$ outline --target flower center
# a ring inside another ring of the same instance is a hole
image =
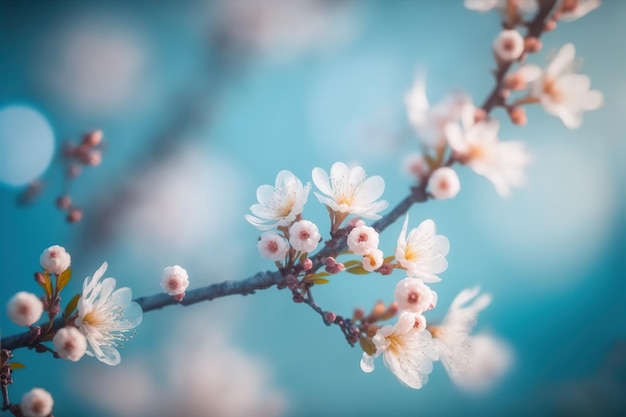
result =
[[[310,238],[310,233],[308,231],[304,230],[302,230],[299,235],[299,236],[301,240],[306,240]]]
[[[269,241],[266,246],[269,252],[274,253],[276,253],[278,250],[278,245],[276,241]]]
[[[360,233],[358,237],[358,243],[364,243],[368,241],[368,235],[365,233]]]
[[[417,303],[419,299],[419,295],[415,292],[410,292],[407,297],[407,301],[412,304],[416,304]]]
[[[168,287],[173,290],[178,288],[179,287],[178,280],[176,280],[176,277],[170,277],[168,284]]]
[[[546,79],[543,83],[543,92],[550,97],[553,101],[557,102],[561,102],[563,99],[563,95],[562,91],[558,89],[554,80]]]
[[[467,155],[468,160],[484,159],[486,155],[484,148],[479,145],[475,144],[471,144],[470,146],[469,144],[469,149]]]
[[[400,353],[404,348],[404,342],[402,338],[397,335],[393,334],[392,334],[387,337],[388,342],[389,340],[389,345],[387,349],[393,354],[395,355],[399,355]]]
[[[418,259],[420,254],[419,253],[418,251],[414,251],[411,247],[407,247],[405,251],[405,259],[410,262],[414,262]]]
[[[83,317],[82,321],[87,324],[91,326],[96,326],[102,323],[102,319],[101,318],[96,312],[92,311],[90,311]]]

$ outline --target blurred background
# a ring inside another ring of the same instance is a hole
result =
[[[0,8],[0,305],[20,290],[38,292],[33,278],[42,249],[58,243],[70,251],[75,278],[65,293],[66,301],[106,259],[119,286],[130,286],[136,296],[158,293],[162,268],[176,263],[188,269],[192,288],[229,279],[241,279],[273,266],[256,253],[257,230],[244,220],[259,184],[271,184],[282,168],[309,182],[313,167],[329,168],[335,160],[358,164],[386,180],[385,199],[393,205],[406,195],[413,180],[401,169],[405,155],[419,149],[407,120],[403,99],[417,72],[425,73],[428,98],[434,103],[454,92],[464,91],[480,103],[493,86],[491,43],[500,28],[498,13],[481,14],[464,9],[462,1],[251,0],[141,1],[1,1]],[[487,180],[461,168],[462,191],[455,199],[412,207],[411,225],[431,217],[450,242],[449,268],[434,287],[440,302],[427,319],[441,318],[456,293],[475,284],[493,295],[493,303],[481,316],[477,327],[505,338],[514,354],[513,367],[492,390],[476,395],[458,389],[438,363],[427,385],[418,392],[404,387],[380,364],[372,375],[360,371],[361,350],[348,347],[337,328],[327,328],[309,308],[292,303],[289,293],[274,288],[246,297],[234,296],[184,308],[177,306],[146,314],[134,338],[122,348],[122,364],[112,368],[87,357],[74,364],[22,349],[14,353],[29,368],[15,373],[11,393],[15,402],[33,386],[42,386],[54,395],[56,416],[331,416],[422,415],[605,416],[626,413],[626,236],[626,98],[625,1],[605,1],[601,8],[544,36],[544,49],[530,61],[542,65],[567,41],[576,44],[577,66],[605,96],[605,106],[584,116],[582,128],[572,131],[539,108],[529,108],[527,127],[511,126],[502,110],[496,110],[503,140],[525,140],[534,157],[527,186],[502,200]],[[319,305],[348,316],[357,305],[368,309],[379,299],[390,303],[398,277],[341,275],[315,291]],[[71,196],[84,213],[82,222],[69,225],[53,201],[63,191],[64,166],[59,156],[66,140],[76,142],[90,129],[103,129],[105,146],[101,166],[86,168],[72,185]],[[311,194],[303,215],[327,231],[327,212]],[[39,177],[43,188],[36,201],[26,206],[15,203],[27,184]],[[392,255],[401,224],[394,224],[381,237],[381,249]],[[4,316],[0,320],[3,336],[21,331]]]

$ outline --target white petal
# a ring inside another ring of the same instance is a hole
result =
[[[522,76],[526,82],[532,82],[536,80],[541,76],[542,72],[541,68],[539,66],[532,64],[526,64],[519,68],[516,72]]]
[[[375,367],[374,362],[374,358],[366,353],[364,351],[362,358],[360,362],[360,364],[362,371],[366,373],[370,373],[374,371]]]
[[[97,356],[98,360],[108,365],[113,366],[118,365],[121,361],[121,357],[119,352],[114,346],[108,346],[104,345],[106,346],[101,346],[102,356]]]
[[[561,74],[568,71],[571,63],[575,56],[575,48],[572,43],[568,43],[563,46],[559,51],[556,56],[548,66],[546,69],[546,75],[550,78],[556,78]]]
[[[316,187],[324,194],[328,195],[332,195],[332,190],[330,186],[329,179],[327,172],[321,168],[317,167],[312,170],[312,179]]]
[[[450,146],[453,150],[458,152],[463,153],[467,152],[469,147],[465,137],[462,131],[460,126],[456,123],[447,123],[444,128],[445,135]]]
[[[593,110],[597,109],[602,106],[604,100],[603,95],[600,91],[596,90],[592,90],[585,93],[580,103],[583,110]]]

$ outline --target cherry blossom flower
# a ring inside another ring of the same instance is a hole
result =
[[[378,248],[379,240],[379,234],[373,227],[362,225],[352,229],[348,235],[347,240],[348,249],[353,253],[357,255],[363,255],[369,251]]]
[[[422,279],[414,278],[405,278],[397,283],[394,292],[394,298],[399,308],[405,311],[416,314],[420,314],[436,306],[437,297],[436,293],[423,283]]]
[[[494,184],[497,192],[504,197],[510,195],[511,187],[524,185],[525,181],[525,174],[524,169],[530,162],[530,157],[526,151],[523,142],[515,141],[499,142],[497,135],[499,127],[497,120],[482,121],[474,124],[470,117],[474,112],[473,106],[467,106],[461,125],[449,123],[446,127],[446,132],[450,146],[456,153],[461,162],[467,164],[474,172],[485,177]]]
[[[50,393],[41,388],[34,388],[23,395],[20,404],[20,409],[24,417],[45,417],[51,414],[54,405],[54,401]]]
[[[163,292],[172,296],[179,296],[184,294],[189,285],[188,274],[186,270],[178,265],[165,267],[162,273],[160,285]]]
[[[478,384],[482,387],[488,386],[490,381],[501,375],[510,366],[510,355],[505,344],[486,334],[474,336],[470,334],[476,323],[478,314],[490,304],[491,296],[487,294],[478,295],[480,291],[478,287],[462,290],[452,302],[447,314],[440,325],[429,327],[434,342],[439,352],[442,363],[453,381],[460,386],[467,388],[474,383]]]
[[[533,13],[537,8],[536,0],[465,0],[464,3],[465,7],[471,10],[484,12],[496,8],[504,12],[509,7],[516,7],[519,12],[524,13]]]
[[[435,106],[430,107],[426,94],[424,77],[418,73],[415,79],[414,84],[405,97],[408,118],[418,137],[426,147],[436,148],[445,145],[445,140],[444,127],[447,123],[458,121],[461,116],[462,109],[471,102],[468,96],[461,94],[452,95],[443,100]],[[421,178],[424,166],[423,162],[416,158],[413,158],[409,162],[411,172]]]
[[[501,60],[507,62],[517,60],[521,56],[524,51],[524,39],[520,33],[516,30],[513,29],[509,30],[504,30],[499,33],[493,43],[493,49],[496,56]]]
[[[289,241],[295,250],[308,253],[313,252],[317,247],[321,238],[318,227],[313,222],[306,220],[301,220],[294,223],[289,230]]]
[[[331,166],[330,177],[326,171],[319,167],[313,168],[312,177],[314,183],[321,193],[314,192],[318,200],[334,212],[347,215],[351,213],[370,219],[377,219],[381,218],[378,212],[387,208],[388,202],[383,200],[377,201],[384,191],[385,185],[383,178],[379,176],[366,177],[364,169],[359,166],[351,168],[341,162],[337,162]]]
[[[12,321],[19,326],[29,326],[38,321],[43,313],[43,302],[34,294],[22,291],[20,291],[11,298],[7,304],[7,314],[11,321]]]
[[[67,326],[58,330],[53,339],[53,344],[58,355],[62,358],[75,362],[81,359],[86,352],[87,345],[87,341],[85,337],[76,327],[71,326]]]
[[[382,251],[378,249],[371,249],[363,254],[362,263],[363,268],[367,271],[371,272],[376,270],[382,266],[384,261],[384,255]]]
[[[415,389],[419,389],[427,382],[428,376],[432,371],[433,367],[432,362],[439,359],[439,354],[432,340],[430,333],[415,327],[416,320],[414,314],[404,313],[399,315],[398,322],[394,325],[386,325],[378,330],[372,340],[376,348],[375,354],[371,356],[364,352],[361,362],[361,367],[363,371],[368,373],[374,371],[374,359],[382,353],[384,362],[390,370],[403,384]]]
[[[92,277],[87,277],[83,284],[82,295],[78,303],[78,316],[76,320],[76,324],[87,340],[88,344],[86,354],[95,357],[100,361],[109,365],[117,365],[121,359],[119,351],[117,350],[118,342],[130,339],[124,334],[139,325],[142,320],[143,312],[138,303],[132,301],[132,290],[126,286],[115,290],[116,282],[115,278],[106,278],[100,281],[108,266],[105,261]]]
[[[70,266],[71,262],[71,258],[64,248],[58,245],[53,245],[43,251],[40,257],[40,263],[42,267],[47,271],[58,275],[65,271]]]
[[[275,182],[275,186],[267,185],[262,185],[257,188],[257,197],[258,203],[252,205],[250,209],[253,215],[244,215],[245,219],[260,230],[271,230],[278,226],[290,226],[302,212],[310,190],[310,182],[303,186],[302,182],[292,173],[286,170],[282,170],[277,175]]]
[[[584,16],[594,10],[598,8],[601,4],[601,0],[563,0],[560,6],[560,15],[559,19],[566,21],[573,21],[578,19]]]
[[[449,167],[440,167],[433,172],[429,178],[427,188],[432,196],[437,199],[447,199],[455,197],[458,193],[461,187],[459,178],[455,170]]]
[[[284,259],[289,249],[289,243],[281,236],[274,232],[264,232],[260,237],[256,247],[262,257],[275,261],[280,261]]]
[[[419,278],[427,282],[437,282],[441,280],[436,274],[443,272],[447,269],[448,264],[445,257],[448,253],[450,248],[448,239],[444,236],[440,235],[436,235],[436,227],[434,221],[429,219],[422,222],[418,227],[413,229],[409,233],[407,238],[406,234],[409,218],[407,214],[401,232],[398,238],[395,254],[396,259],[404,269],[406,269],[409,277]]]
[[[597,90],[590,90],[590,78],[586,75],[573,73],[573,64],[575,56],[575,47],[570,42],[562,47],[554,58],[543,71],[531,64],[526,65],[528,71],[539,77],[531,85],[531,94],[540,101],[547,112],[561,119],[565,126],[571,129],[578,128],[582,123],[582,112],[598,109],[603,103],[603,94]]]

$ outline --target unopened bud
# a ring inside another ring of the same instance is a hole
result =
[[[78,177],[81,173],[81,168],[80,166],[76,164],[73,164],[69,166],[67,170],[67,176],[70,178],[74,178]]]
[[[527,87],[527,83],[525,77],[519,72],[514,72],[506,77],[504,81],[504,87],[511,90],[522,90]]]
[[[310,258],[306,258],[300,262],[304,271],[307,271],[311,269],[313,265],[313,263],[311,259]]]
[[[303,299],[302,295],[297,293],[298,294],[294,294],[292,300],[293,298],[293,302],[297,303],[301,303],[304,302],[304,297]]]
[[[335,259],[332,257],[328,257],[324,259],[324,264],[325,262],[326,267],[333,267],[336,263]]]
[[[535,37],[530,37],[525,39],[524,44],[524,50],[530,53],[535,53],[541,50],[542,46],[542,42],[539,38]]]
[[[334,322],[336,318],[336,314],[332,312],[328,311],[324,313],[324,319],[325,321],[330,323]]]
[[[353,314],[352,319],[353,323],[354,321],[358,321],[363,319],[365,314],[363,309],[361,308],[355,308]]]
[[[48,307],[48,314],[50,318],[52,318],[59,314],[60,310],[59,300],[55,300],[57,301],[53,303]]]
[[[99,145],[101,141],[103,136],[103,132],[100,130],[94,130],[83,135],[83,144],[92,147]]]
[[[102,160],[102,155],[100,151],[96,150],[91,150],[87,155],[86,159],[86,163],[91,166],[99,166]]]
[[[547,32],[552,31],[556,29],[557,23],[556,21],[558,16],[559,15],[555,14],[553,19],[546,21],[544,25],[544,30]]]
[[[83,214],[81,210],[79,209],[74,208],[69,211],[69,212],[66,218],[68,223],[74,223],[79,222],[82,218]]]
[[[178,302],[180,302],[184,299],[185,293],[186,292],[184,292],[177,294],[173,295],[174,300]]]
[[[35,282],[36,282],[41,285],[44,285],[46,280],[44,274],[43,274],[40,272],[35,272],[34,275]]]
[[[386,263],[382,265],[375,271],[383,275],[389,275],[393,272],[393,268],[390,264],[386,264]]]
[[[520,107],[514,107],[510,109],[509,109],[508,113],[510,118],[512,122],[513,123],[517,125],[525,125],[527,124],[527,120],[526,113],[524,109]]]
[[[56,204],[58,208],[65,210],[69,209],[70,206],[72,201],[70,196],[68,195],[63,195],[59,197],[58,197],[56,201]]]
[[[382,301],[378,301],[372,310],[371,315],[376,317],[376,319],[384,314],[384,313],[386,309],[385,305]]]

